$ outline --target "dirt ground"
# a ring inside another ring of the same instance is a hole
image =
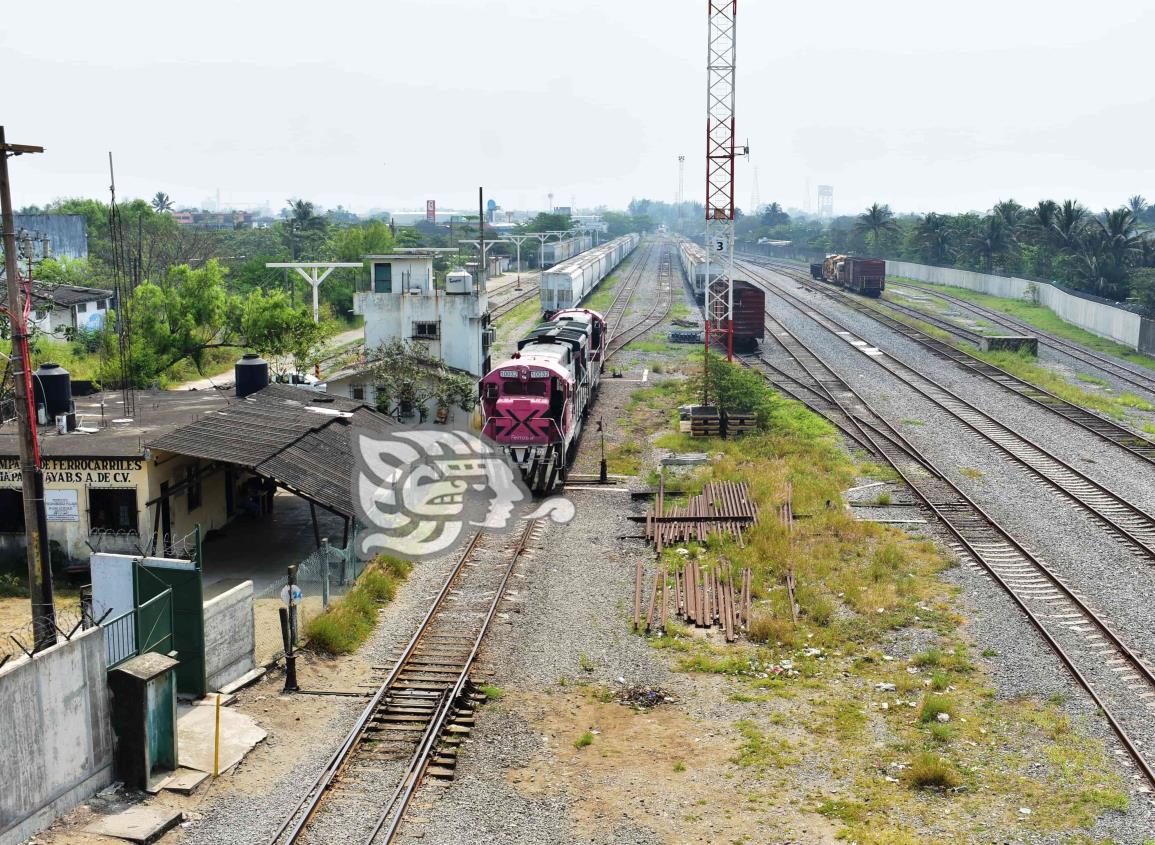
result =
[[[569,796],[576,831],[591,834],[605,828],[605,819],[632,818],[643,822],[668,843],[717,843],[720,823],[724,821],[726,842],[764,842],[766,829],[797,832],[814,845],[834,845],[836,829],[819,816],[784,815],[780,801],[773,811],[747,801],[740,794],[748,784],[735,779],[734,761],[739,752],[740,737],[731,724],[691,718],[676,702],[641,711],[613,701],[605,702],[587,690],[555,695],[510,692],[499,705],[510,708],[547,739],[548,750],[524,768],[507,772],[505,776],[523,795],[536,797]],[[592,736],[590,744],[578,748],[578,739],[588,730]],[[719,817],[717,808],[731,807]]]

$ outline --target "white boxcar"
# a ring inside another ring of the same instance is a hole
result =
[[[686,281],[691,288],[698,303],[704,302],[706,283],[706,256],[703,247],[689,240],[681,239],[679,243],[679,251],[680,261]],[[721,266],[715,263],[711,268],[710,277],[717,278],[721,273]]]
[[[564,309],[577,306],[627,256],[634,250],[640,241],[640,235],[630,234],[584,252],[543,272],[540,293],[542,311],[548,314]]]
[[[588,250],[592,247],[592,236],[586,235],[582,236],[567,238],[560,241],[547,242],[544,246],[543,257],[543,266],[547,268],[571,258]]]

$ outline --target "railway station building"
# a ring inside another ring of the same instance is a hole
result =
[[[75,427],[40,426],[39,433],[44,470],[49,542],[67,566],[83,570],[93,551],[177,557],[190,550],[197,524],[205,537],[242,517],[255,527],[271,518],[276,490],[286,490],[309,503],[319,544],[316,509],[331,515],[349,532],[355,515],[351,494],[352,457],[347,428],[352,423],[383,431],[391,422],[358,402],[286,385],[270,384],[242,397],[220,391],[138,391],[131,417],[124,410],[124,394],[109,392],[74,398]],[[0,558],[22,557],[25,541],[18,435],[15,420],[0,426]]]

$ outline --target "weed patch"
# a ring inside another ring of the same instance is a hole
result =
[[[334,655],[352,653],[368,638],[375,624],[377,608],[393,599],[398,583],[406,578],[412,565],[399,559],[380,556],[368,566],[355,586],[341,599],[332,604],[327,611],[309,620],[305,626],[305,635],[311,647],[321,652]]]

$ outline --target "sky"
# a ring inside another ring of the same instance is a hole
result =
[[[156,3],[44,0],[7,7],[0,37],[1,117],[10,142],[43,145],[47,152],[12,162],[16,207],[72,196],[108,197],[107,152],[115,156],[118,197],[147,197],[164,190],[180,205],[199,206],[219,191],[223,206],[280,208],[290,196],[358,211],[416,209],[432,198],[443,208],[475,208],[478,185],[504,208],[538,209],[556,205],[624,207],[635,196],[673,201],[677,190],[677,155],[686,155],[685,196],[702,200],[705,175],[706,3],[701,0],[415,0]],[[1028,0],[779,2],[738,0],[737,135],[751,145],[750,159],[738,161],[737,204],[749,208],[756,169],[759,200],[804,209],[820,183],[834,185],[835,213],[856,213],[874,201],[900,212],[985,210],[1000,199],[1078,198],[1094,209],[1118,205],[1137,192],[1155,200],[1155,87],[1150,86],[1155,0],[1082,2]]]

